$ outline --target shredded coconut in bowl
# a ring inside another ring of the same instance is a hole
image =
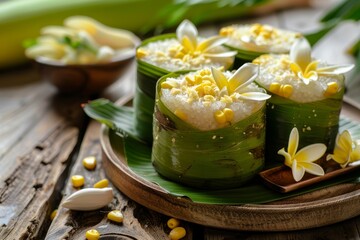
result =
[[[256,101],[241,99],[236,92],[230,95],[222,94],[220,90],[216,85],[214,80],[211,75],[210,69],[207,68],[196,72],[192,72],[175,78],[167,78],[165,82],[171,85],[171,88],[162,87],[161,92],[161,100],[166,106],[170,110],[183,120],[199,130],[212,130],[224,127],[236,123],[261,109],[265,103],[265,101]],[[224,123],[219,123],[214,116],[219,111],[227,111],[223,109],[231,109],[228,111],[232,111],[233,117],[231,121]],[[256,83],[249,84],[244,91],[259,92],[264,92],[264,89],[260,88]],[[225,77],[230,77],[233,72],[228,71],[224,72]],[[196,84],[192,80],[199,78],[200,75],[203,79]]]
[[[250,51],[268,53],[287,53],[290,49],[295,40],[302,36],[300,33],[279,29],[268,25],[263,25],[256,23],[257,24],[239,25],[233,25],[225,27],[220,30],[220,36],[226,36],[228,39],[227,45],[236,48]]]
[[[281,54],[283,55],[270,54],[262,55],[252,62],[260,65],[260,73],[256,81],[263,87],[269,91],[274,93],[271,89],[271,84],[276,83],[280,84],[280,86],[285,86],[287,85],[292,87],[292,93],[286,98],[301,103],[307,103],[322,100],[326,98],[326,92],[330,84],[335,84],[339,87],[338,91],[340,91],[344,84],[343,75],[319,75],[317,81],[311,81],[306,85],[291,69],[289,55]],[[324,62],[318,61],[318,67],[325,67],[329,65]]]
[[[234,57],[211,57],[206,55],[212,54],[224,53],[230,50],[222,46],[216,46],[209,50],[204,54],[199,51],[187,52],[183,51],[183,47],[176,38],[171,38],[152,42],[138,49],[137,54],[138,59],[161,68],[168,70],[169,72],[180,71],[192,70],[196,70],[211,66],[218,67],[222,67],[222,66],[226,69],[230,67],[234,61]],[[198,39],[199,42],[204,39]]]

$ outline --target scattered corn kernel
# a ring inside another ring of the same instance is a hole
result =
[[[233,117],[234,117],[234,113],[232,109],[228,108],[225,108],[223,111],[226,119],[228,122],[232,121]]]
[[[86,239],[91,240],[98,240],[100,238],[100,234],[97,230],[93,229],[87,231],[85,237],[86,235]]]
[[[215,119],[217,123],[222,124],[226,123],[226,117],[223,111],[219,110],[215,112],[214,115]]]
[[[96,158],[94,156],[90,156],[83,159],[83,165],[86,169],[90,170],[94,170],[96,166]]]
[[[106,179],[103,179],[99,181],[92,186],[95,188],[103,188],[108,187],[109,183],[110,182]]]
[[[120,210],[114,210],[110,212],[109,212],[107,216],[108,219],[112,221],[120,223],[123,222],[123,215]]]
[[[187,119],[187,115],[183,112],[182,111],[177,109],[178,110],[175,110],[174,114],[182,120],[185,121]]]
[[[172,229],[170,233],[169,234],[170,239],[173,240],[178,240],[183,238],[184,236],[185,238],[186,232],[185,228],[181,227],[177,227],[173,229]]]
[[[138,49],[137,49],[136,53],[136,57],[140,59],[141,58],[145,57],[148,53],[144,50],[140,48]]]
[[[329,96],[336,93],[338,91],[339,87],[339,85],[335,82],[331,82],[327,84],[327,89],[326,89],[324,94],[325,96]]]
[[[180,221],[178,219],[174,218],[170,218],[167,222],[167,226],[171,229],[173,229],[179,226],[180,225]]]
[[[80,187],[84,185],[85,181],[84,177],[80,175],[73,175],[71,178],[72,183],[73,187]]]
[[[53,210],[50,216],[50,219],[53,220],[57,214],[57,210],[58,211],[56,208],[55,210]]]

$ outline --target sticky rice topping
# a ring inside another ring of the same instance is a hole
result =
[[[302,36],[300,33],[284,30],[273,27],[269,25],[264,25],[257,23],[253,24],[241,25],[233,25],[221,28],[220,35],[228,38],[229,40],[226,44],[232,47],[240,49],[245,50],[256,52],[267,53],[288,53],[291,47],[295,40]]]
[[[227,40],[225,37],[217,36],[206,38],[199,37],[198,32],[194,24],[187,20],[184,20],[178,27],[176,31],[176,37],[151,42],[137,49],[137,59],[167,70],[171,72],[178,71],[196,70],[211,66],[218,67],[223,67],[227,69],[231,66],[234,60],[234,56],[238,53],[235,51],[230,51],[226,48],[222,46]]]
[[[259,76],[256,81],[263,87],[272,93],[301,103],[312,102],[322,100],[333,95],[342,90],[344,86],[344,79],[342,75],[318,75],[316,81],[310,81],[306,84],[291,67],[290,55],[280,54],[279,55],[273,54],[267,54],[259,57],[252,62],[260,65],[260,70]],[[329,66],[329,65],[321,61],[317,61],[317,68],[323,68]]]
[[[185,48],[182,45],[176,38],[168,39],[152,42],[137,49],[137,58],[143,61],[156,66],[167,70],[171,72],[176,71],[195,70],[204,68],[212,66],[219,67],[223,66],[227,69],[231,66],[234,60],[234,56],[215,58],[217,57],[207,56],[204,52],[198,51],[189,51]],[[227,52],[230,50],[222,46],[217,46],[207,51],[207,54],[217,54]],[[203,39],[199,39],[200,42]]]
[[[160,84],[161,90],[161,100],[165,105],[171,111],[182,120],[188,123],[199,130],[212,130],[232,125],[256,112],[264,105],[265,101],[269,96],[265,94],[265,90],[259,87],[254,83],[246,83],[246,86],[232,91],[230,86],[228,87],[219,88],[219,84],[214,77],[214,72],[221,72],[217,69],[206,68],[199,71],[190,73],[172,78],[168,78]],[[225,79],[230,79],[234,72],[227,71],[220,74]],[[253,95],[258,95],[257,100],[253,99],[244,99],[249,92]]]

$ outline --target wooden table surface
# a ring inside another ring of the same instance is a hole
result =
[[[86,117],[80,105],[92,98],[103,97],[115,101],[133,90],[136,66],[134,62],[119,80],[98,96],[72,96],[59,94],[55,88],[47,82],[39,80],[39,76],[33,67],[29,66],[0,73],[0,239],[85,239],[85,232],[93,227],[102,233],[102,239],[168,239],[169,230],[165,223],[170,218],[148,209],[131,200],[114,187],[114,200],[105,208],[95,211],[82,212],[72,211],[60,207],[54,221],[49,220],[51,212],[58,207],[64,197],[75,191],[69,182],[69,177],[75,174],[84,175],[86,180],[85,187],[89,187],[99,180],[106,177],[102,165],[101,148],[99,140],[100,124]],[[186,222],[181,222],[187,231],[186,239],[206,240],[226,239],[360,239],[360,216],[339,223],[314,229],[288,232],[258,232],[230,231],[206,227]],[[358,36],[360,26],[348,23],[339,27],[315,47],[314,55],[333,63],[349,63],[354,60],[343,52]],[[326,8],[322,6],[317,7],[289,10],[254,19],[249,19],[233,22],[256,22],[267,23],[289,29],[304,32],[318,28],[317,21]],[[111,223],[105,218],[109,209],[120,209],[124,215],[124,222],[120,224]],[[360,122],[360,110],[344,102],[342,114]],[[96,156],[98,163],[95,171],[84,170],[81,161],[86,156]],[[212,34],[220,27],[231,23],[227,22],[218,25],[204,26],[199,30],[203,35]]]

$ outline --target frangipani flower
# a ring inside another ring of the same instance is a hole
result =
[[[360,146],[357,142],[352,140],[350,133],[346,130],[337,136],[334,150],[333,154],[329,154],[326,159],[328,160],[332,159],[338,163],[339,163],[342,168],[345,168],[349,163],[354,162],[360,160]]]
[[[318,68],[318,61],[312,61],[311,54],[311,47],[308,41],[304,38],[300,38],[293,44],[290,53],[290,58],[291,62],[290,67],[293,72],[307,85],[311,81],[316,81],[319,75],[337,75],[345,73],[351,70],[355,65],[337,65],[329,66],[321,68]]]
[[[297,128],[293,128],[290,134],[287,153],[283,147],[277,154],[285,156],[285,160],[284,164],[292,169],[292,174],[294,178],[297,182],[301,180],[306,172],[315,175],[320,175],[318,176],[324,175],[324,171],[320,165],[312,163],[322,157],[327,149],[325,145],[320,143],[309,145],[303,148],[297,152],[298,145],[299,141],[299,134]]]
[[[262,101],[270,98],[271,96],[265,93],[259,92],[246,92],[245,87],[252,83],[256,78],[258,74],[258,70],[259,66],[255,64],[250,63],[246,63],[235,72],[229,79],[219,70],[213,67],[211,69],[213,77],[217,85],[222,92],[229,95],[236,92],[239,93],[240,98],[251,100]]]
[[[197,29],[193,23],[188,20],[184,20],[178,27],[176,31],[177,38],[183,47],[182,52],[186,54],[191,54],[196,56],[201,54],[205,57],[216,58],[226,58],[233,57],[238,53],[235,51],[230,51],[219,53],[212,53],[210,50],[223,44],[228,41],[227,38],[219,36],[214,36],[206,39],[202,41],[198,42],[198,33]]]

